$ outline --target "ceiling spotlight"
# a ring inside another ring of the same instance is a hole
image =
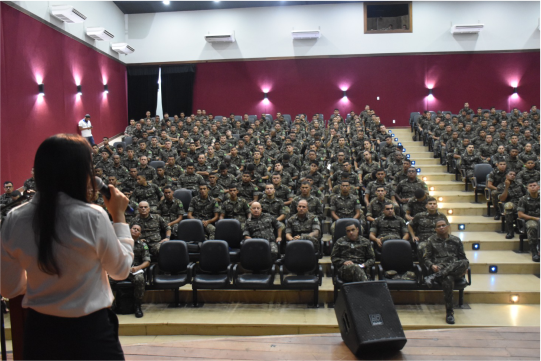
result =
[[[163,1],[163,4],[166,5],[170,5],[170,1]]]
[[[81,85],[77,85],[77,95],[82,95],[82,89]]]
[[[39,94],[40,96],[44,96],[44,84],[39,84],[38,87]]]

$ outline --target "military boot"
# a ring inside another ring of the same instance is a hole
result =
[[[506,222],[506,225],[508,231],[506,237],[504,238],[509,239],[515,238],[514,237],[514,229],[512,224],[507,224],[510,222]]]
[[[144,314],[141,308],[141,303],[140,301],[136,301],[135,306],[135,317],[138,318],[142,318]]]
[[[436,274],[433,274],[424,278],[425,283],[428,288],[432,288],[437,280],[436,278]]]
[[[455,324],[454,313],[452,309],[446,311],[446,322],[449,324]]]
[[[537,249],[537,245],[533,244],[534,245],[530,245],[530,250],[532,254],[532,261],[536,262],[540,262],[540,258],[539,253]]]
[[[501,213],[500,215],[499,211],[496,211],[496,215],[494,216],[494,220],[498,220],[497,221],[501,219]]]

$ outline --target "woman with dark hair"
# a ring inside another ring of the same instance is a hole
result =
[[[22,306],[28,309],[24,337],[24,359],[125,359],[118,338],[118,319],[110,309],[113,299],[107,276],[120,281],[128,277],[133,258],[133,241],[123,215],[129,200],[118,190],[110,185],[111,199],[103,199],[113,221],[112,225],[106,212],[100,207],[89,202],[96,193],[90,146],[84,138],[78,135],[58,134],[47,139],[40,145],[35,156],[34,169],[37,192],[32,201],[14,209],[9,213],[2,227],[1,262],[1,294],[9,299],[24,294]]]

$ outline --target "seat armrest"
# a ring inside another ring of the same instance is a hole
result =
[[[337,284],[336,283],[337,271],[333,264],[331,262],[331,274],[333,285]]]
[[[520,234],[525,234],[526,232],[526,221],[524,219],[518,218],[516,219],[517,225],[519,229]]]
[[[477,179],[476,177],[472,177],[471,180],[472,187],[475,189],[476,187],[477,189],[478,181],[477,183]]]
[[[323,270],[322,265],[318,265],[318,283],[320,287],[322,284],[323,274]]]
[[[191,282],[194,277],[195,277],[196,273],[195,265],[197,265],[193,262],[192,262],[188,264],[187,268],[188,282]]]
[[[487,202],[490,202],[491,200],[491,194],[492,190],[490,189],[491,188],[485,187],[484,191],[485,197],[487,200]]]
[[[498,205],[499,210],[502,215],[505,213],[504,208],[504,202],[499,201],[497,207]]]
[[[153,285],[154,283],[154,275],[155,269],[157,272],[158,266],[157,268],[157,264],[153,264],[148,267],[148,277],[150,277],[146,280],[149,282],[149,285]]]
[[[468,267],[467,272],[467,284],[470,285],[471,285],[471,269],[472,268]]]
[[[414,267],[414,271],[417,277],[417,282],[419,285],[422,284],[423,277],[422,272],[422,270],[419,264],[415,264]]]
[[[432,272],[429,272],[429,271],[424,264],[420,265],[422,272],[422,276],[425,277],[430,276],[428,275]]]
[[[460,175],[464,178],[466,178],[466,174],[464,170],[465,169],[460,168],[458,169],[460,173]]]
[[[274,279],[272,280],[274,280],[276,273],[276,265],[272,265],[270,273],[272,278]]]
[[[233,277],[233,282],[235,282],[238,276],[238,264],[234,264],[233,267],[232,272],[233,274],[232,279]]]
[[[233,270],[234,264],[229,264],[227,268],[227,273],[228,283],[232,283],[231,282],[233,278]]]
[[[378,264],[377,266],[378,272],[378,279],[380,280],[384,280],[384,271],[382,266],[380,265],[382,264]],[[377,265],[373,266],[376,267],[376,266]]]
[[[280,283],[283,284],[284,274],[284,266],[282,265],[280,265],[279,270],[280,279]]]

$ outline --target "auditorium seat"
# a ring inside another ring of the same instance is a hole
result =
[[[338,239],[344,236],[346,236],[346,230],[345,230],[347,222],[354,222],[357,226],[359,229],[359,235],[363,235],[361,230],[360,227],[361,227],[360,222],[358,219],[350,218],[342,218],[344,219],[340,219],[335,222],[335,226],[334,235],[332,236],[332,240],[329,241],[330,248],[331,252],[334,245]]]
[[[472,185],[474,189],[475,202],[478,203],[478,194],[483,193],[486,187],[487,183],[487,179],[488,175],[492,172],[493,168],[490,164],[475,164],[474,169],[473,178],[471,179]]]
[[[197,289],[221,289],[226,288],[231,284],[232,267],[229,256],[228,246],[225,241],[217,240],[210,240],[203,243],[201,246],[200,260],[194,268],[192,287],[193,299],[193,306],[198,308]]]
[[[284,257],[279,261],[280,265],[279,271],[280,273],[280,279],[282,287],[289,289],[310,289],[314,290],[314,294],[313,307],[318,307],[318,296],[319,286],[322,284],[323,272],[322,266],[318,264],[318,261],[312,241],[306,240],[294,240],[287,243]],[[291,272],[293,275],[286,274]]]
[[[127,136],[123,138],[123,142],[127,145],[131,145],[133,141],[133,137],[129,136]]]
[[[186,211],[185,215],[187,215],[187,211],[192,198],[192,191],[187,189],[182,188],[174,191],[173,196],[177,199],[178,199],[182,202],[185,213]]]
[[[229,247],[229,251],[230,257],[232,262],[239,262],[239,257],[241,245],[241,242],[243,238],[241,226],[240,221],[233,219],[220,219],[215,224],[216,229],[215,234],[215,239],[220,240],[226,241]]]
[[[191,282],[192,276],[193,263],[189,263],[189,257],[187,244],[183,241],[171,240],[161,244],[158,256],[158,263],[151,266],[152,282],[152,288],[157,289],[174,289],[174,307],[179,306],[179,288]]]
[[[393,240],[388,240],[383,243],[382,248],[380,263],[378,266],[378,280],[387,282],[389,289],[394,290],[411,290],[418,289],[421,284],[422,270],[418,264],[414,264],[411,246],[409,241],[398,239]],[[416,276],[416,280],[396,280],[387,278],[384,276],[385,272],[393,269],[398,274],[403,274],[409,271],[413,271]]]
[[[112,145],[116,148],[119,148],[117,147],[122,146],[125,152],[127,153],[126,150],[126,142],[116,142]]]
[[[465,276],[455,281],[453,290],[459,290],[459,300],[458,304],[460,308],[464,303],[464,290],[467,286],[471,285],[471,268],[469,267],[467,271],[467,278]],[[423,278],[433,273],[433,270],[429,270],[425,267],[421,265],[422,273]],[[442,290],[442,286],[439,282],[435,282],[430,290]],[[424,284],[425,289],[429,288]]]
[[[156,169],[158,166],[165,167],[165,162],[161,161],[152,161],[149,163],[149,167],[150,166]]]
[[[242,247],[240,251],[240,264],[241,272],[237,263],[233,268],[233,280],[236,288],[247,289],[267,289],[273,287],[275,276],[275,266],[272,261],[270,244],[268,240],[262,239],[248,239],[243,241]]]
[[[190,259],[193,261],[198,259],[201,245],[205,240],[205,234],[203,226],[202,221],[198,219],[183,219],[178,225],[177,237],[182,239],[180,240],[187,242],[188,248],[190,255]]]

